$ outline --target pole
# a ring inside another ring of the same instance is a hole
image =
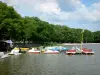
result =
[[[83,40],[84,30],[83,28],[82,35],[81,45],[81,49],[82,51]]]

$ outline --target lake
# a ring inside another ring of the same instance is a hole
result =
[[[89,48],[95,51],[95,54],[93,55],[77,55],[69,56],[65,54],[61,53],[63,54],[36,54],[37,55],[31,54],[24,54],[17,56],[12,56],[4,59],[0,59],[0,75],[100,75],[100,53],[99,55],[100,51],[100,45],[98,44],[94,45],[84,45],[83,47]],[[73,46],[68,46],[66,47],[70,48]]]

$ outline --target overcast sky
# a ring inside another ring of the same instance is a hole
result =
[[[40,18],[41,20],[48,21],[50,23],[57,24],[66,25],[72,28],[83,28],[88,29],[92,31],[95,31],[100,30],[100,0],[0,0],[1,1],[5,2],[9,5],[13,6],[17,12],[23,16],[36,16]]]

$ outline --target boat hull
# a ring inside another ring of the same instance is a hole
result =
[[[94,52],[82,52],[83,55],[94,55]]]
[[[40,52],[29,52],[27,53],[34,54],[40,54]]]
[[[75,55],[77,53],[65,53],[68,55]]]
[[[67,53],[65,54],[70,55],[75,55],[76,54],[76,50],[69,50],[65,52]]]
[[[45,52],[42,54],[59,54],[59,52]]]

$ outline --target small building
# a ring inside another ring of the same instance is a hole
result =
[[[4,52],[11,51],[12,48],[13,50],[13,43],[10,39],[10,41],[6,40],[7,41],[3,40],[0,40],[0,52]]]

